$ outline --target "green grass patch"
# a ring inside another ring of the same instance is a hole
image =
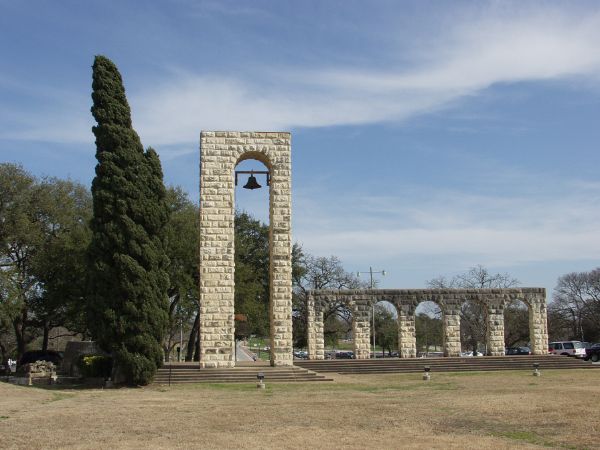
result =
[[[533,432],[529,431],[506,431],[508,432],[492,433],[494,436],[506,438],[517,441],[537,445],[548,447],[555,447],[557,446],[553,443],[545,440],[540,436]]]
[[[9,416],[6,416],[2,415],[1,417],[0,415],[0,420],[5,419],[9,419]]]
[[[66,393],[62,392],[54,392],[51,398],[46,402],[53,402],[68,399],[75,397],[75,394]]]
[[[446,391],[450,391],[459,390],[459,388],[455,383],[449,382],[441,382],[431,383],[431,381],[429,382],[431,389],[435,390]]]

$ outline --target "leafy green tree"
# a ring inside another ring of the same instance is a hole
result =
[[[397,350],[398,338],[398,327],[397,318],[393,312],[382,303],[375,304],[375,339],[376,345],[380,346],[385,354],[386,350],[389,353]]]
[[[41,245],[42,237],[40,227],[36,225],[38,213],[35,200],[35,190],[36,180],[20,166],[6,163],[0,165],[0,246],[2,253],[0,257],[0,301],[2,320],[5,329],[11,327],[14,333],[17,355],[18,359],[24,353],[26,345],[32,338],[28,334],[29,306],[37,294],[35,278],[33,272],[33,260]]]
[[[17,357],[21,356],[30,342],[43,332],[43,349],[48,347],[48,333],[51,328],[59,325],[81,330],[75,323],[80,315],[83,294],[85,268],[83,254],[89,238],[88,221],[90,214],[90,193],[82,186],[71,181],[52,178],[38,180],[19,166],[12,164],[0,164],[0,349],[5,357],[15,347]]]
[[[441,318],[431,313],[422,312],[417,314],[415,318],[416,338],[417,350],[427,352],[434,348],[436,350],[441,348],[443,340],[443,327]]]
[[[92,128],[96,139],[96,175],[92,183],[93,217],[91,222],[92,236],[89,252],[90,262],[90,294],[88,314],[90,329],[101,348],[112,353],[115,359],[114,372],[116,380],[134,384],[148,384],[163,361],[162,344],[168,321],[168,308],[167,291],[169,283],[167,270],[168,262],[164,246],[164,235],[169,213],[159,158],[153,149],[144,150],[137,134],[132,128],[131,115],[120,73],[112,62],[104,56],[96,56],[93,66],[92,113],[98,125]]]
[[[265,336],[269,334],[269,295],[270,291],[269,284],[269,230],[268,226],[255,219],[246,212],[236,212],[235,217],[235,313],[247,315],[249,331],[260,336]]]
[[[167,201],[170,211],[170,218],[166,228],[166,252],[170,262],[168,269],[170,283],[168,288],[169,306],[169,318],[167,331],[163,344],[165,354],[168,359],[175,346],[179,345],[182,331],[186,337],[191,333],[192,324],[198,316],[199,257],[199,212],[198,208],[180,187],[169,187],[167,191]],[[194,340],[189,345],[188,353],[193,352],[194,348]]]
[[[34,318],[33,322],[43,331],[42,350],[47,350],[49,333],[53,327],[62,326],[73,332],[86,333],[86,327],[84,313],[85,283],[87,270],[86,261],[86,254],[90,239],[89,221],[91,216],[91,197],[89,191],[81,185],[67,180],[50,179],[41,181],[38,198],[43,200],[46,206],[44,243],[34,261],[34,273],[39,284],[39,295],[35,297],[31,307]]]

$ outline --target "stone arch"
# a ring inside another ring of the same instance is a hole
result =
[[[323,328],[324,340],[325,338],[325,330],[328,319],[340,320],[344,320],[342,312],[343,309],[352,318],[346,323],[350,324],[352,333],[354,334],[355,324],[355,305],[351,298],[347,296],[339,296],[337,297],[331,297],[326,300],[328,301],[323,302],[322,308],[323,318]],[[330,312],[329,316],[325,319],[325,313],[326,309]],[[335,347],[337,348],[339,342],[336,338]],[[331,313],[332,311],[336,311],[332,314]]]
[[[480,293],[475,289],[469,289],[460,299],[459,312],[461,316],[460,329],[459,331],[461,339],[461,348],[470,353],[476,350],[478,353],[483,343],[485,348],[483,354],[489,355],[490,327],[490,310],[491,306],[488,297]],[[462,342],[464,327],[471,333],[471,339],[466,342]],[[471,316],[472,323],[468,323],[468,315],[464,321],[466,314],[481,314],[481,318]],[[476,309],[469,311],[464,309],[466,305],[474,305]],[[483,329],[478,328],[483,324]],[[482,319],[480,323],[478,319]]]
[[[520,300],[528,307],[529,329],[530,348],[533,355],[543,355],[547,354],[548,348],[547,310],[545,296],[540,293],[519,293],[511,296],[511,300]]]
[[[370,301],[371,310],[370,319],[370,339],[377,344],[381,344],[380,340],[373,337],[377,334],[377,330],[374,327],[373,315],[375,312],[375,306],[380,303],[386,303],[390,305],[395,313],[396,317],[395,340],[395,344],[398,345],[400,336],[400,328],[399,315],[400,317],[398,302],[397,298],[395,296],[385,295],[378,295],[376,294],[371,296]]]
[[[291,168],[290,133],[266,132],[225,132],[203,131],[201,135],[200,156],[200,367],[235,367],[234,309],[234,170],[238,163],[247,159],[257,159],[267,166],[270,173],[269,201],[270,231],[270,294],[269,305],[271,352],[271,365],[293,365],[292,346],[292,296],[291,263]]]
[[[504,330],[504,341],[505,347],[513,347],[519,345],[531,346],[530,345],[533,324],[532,324],[534,309],[528,302],[518,297],[506,301],[504,312],[505,327]],[[519,329],[519,336],[510,335],[510,333],[516,331],[509,326],[517,325]],[[517,324],[509,322],[509,314],[511,313],[513,321],[517,321]],[[509,337],[514,339],[509,341]],[[526,334],[522,332],[526,330]]]
[[[443,337],[443,305],[438,301],[430,299],[426,297],[422,297],[415,301],[414,304],[413,315],[414,327],[413,331],[414,349],[408,357],[416,357],[418,354],[417,338],[416,333],[417,335],[418,317],[419,314],[417,310],[425,303],[430,303],[436,306],[439,310],[439,318],[442,322],[442,328],[441,332]]]
[[[353,318],[352,324],[353,338],[353,345],[354,357],[357,359],[368,359],[370,356],[370,345],[371,335],[370,314],[371,308],[373,303],[371,299],[365,296],[339,296],[336,300],[344,302],[351,311]]]

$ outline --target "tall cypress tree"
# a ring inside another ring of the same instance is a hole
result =
[[[90,330],[101,348],[111,353],[114,358],[114,375],[118,381],[139,385],[148,383],[162,363],[161,344],[168,320],[167,303],[168,274],[166,270],[168,263],[164,246],[164,231],[169,215],[159,158],[153,149],[144,150],[137,134],[132,127],[131,115],[120,73],[115,65],[105,56],[96,56],[93,66],[93,104],[91,111],[98,124],[92,129],[96,139],[96,175],[92,183],[93,213],[91,224],[93,235],[89,250],[90,262],[90,289],[88,313]]]

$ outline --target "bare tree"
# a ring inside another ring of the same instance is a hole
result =
[[[306,303],[309,290],[328,289],[336,290],[343,289],[357,289],[366,287],[366,283],[362,281],[355,275],[344,270],[341,260],[335,256],[325,257],[315,257],[311,255],[305,255],[299,246],[295,245],[292,253],[294,294],[294,340],[297,346],[304,346],[306,342]],[[350,332],[352,325],[352,314],[344,304],[340,302],[331,305],[324,313],[325,335],[328,333],[327,324],[336,324],[330,332],[340,333],[338,321],[346,325],[346,332]]]
[[[549,307],[550,327],[550,334],[555,339],[569,339],[596,340],[600,339],[600,281],[600,267],[588,272],[575,272],[564,275],[559,278],[553,294],[553,300]]]

